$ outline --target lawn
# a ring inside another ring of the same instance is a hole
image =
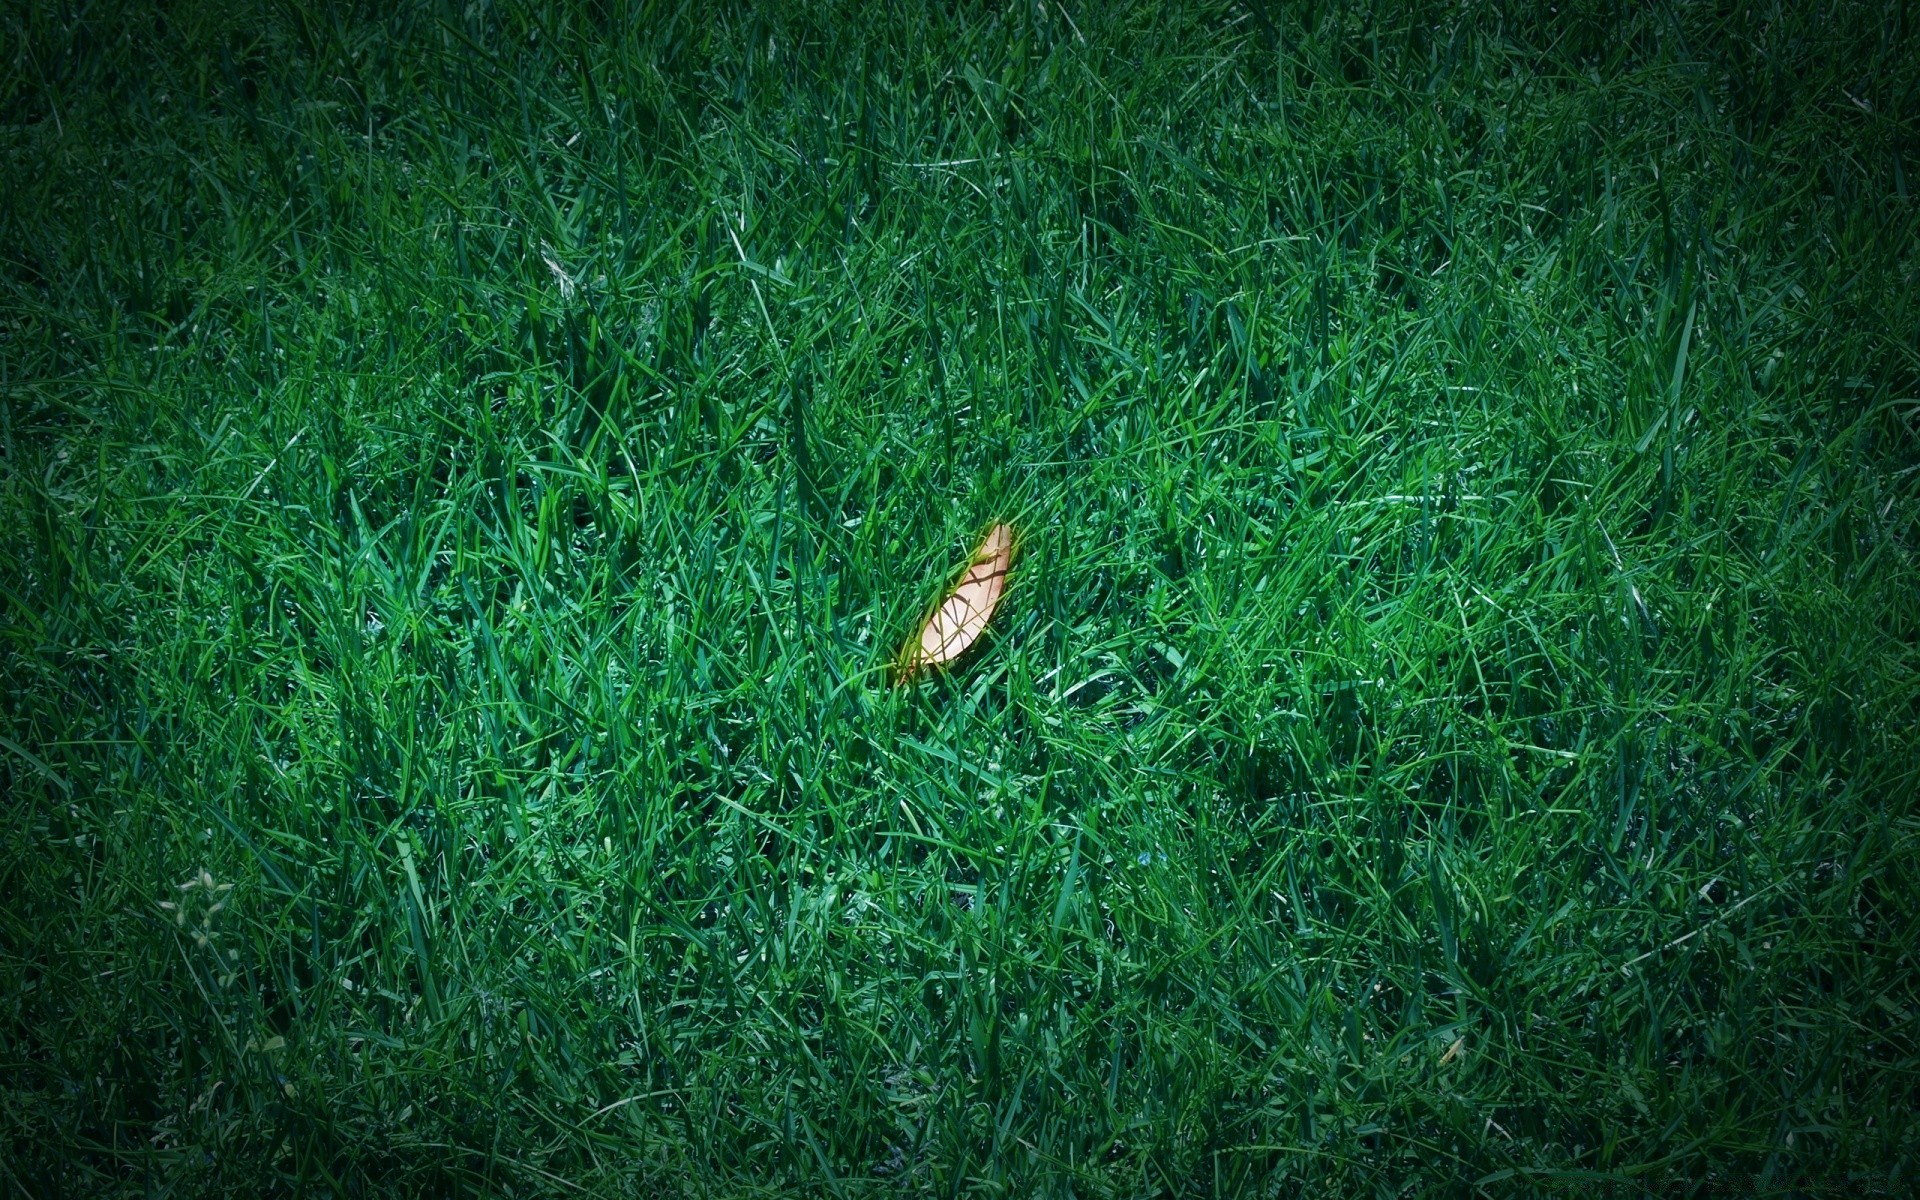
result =
[[[5,6],[0,32],[0,1180],[22,1195],[954,1196],[1899,1195],[1920,1182],[1920,15],[1903,3],[1091,3],[747,5],[99,1]],[[984,640],[950,670],[896,684],[895,655],[994,521],[1020,536],[1006,597]]]

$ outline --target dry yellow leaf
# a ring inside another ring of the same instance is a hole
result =
[[[922,624],[914,638],[901,650],[897,675],[902,683],[923,671],[953,662],[980,638],[1003,597],[1013,555],[1015,534],[1007,523],[996,523],[989,529],[964,575]]]

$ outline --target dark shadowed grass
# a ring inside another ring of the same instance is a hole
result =
[[[0,247],[6,822],[0,828],[0,1164],[23,1193],[873,1195],[1906,1194],[1915,1176],[1920,710],[1920,331],[1915,224],[1920,58],[1904,7],[1071,5],[945,15],[886,5],[719,11],[658,5],[23,6],[5,16]],[[1024,550],[990,643],[949,676],[893,690],[886,662],[986,521],[1015,520]]]

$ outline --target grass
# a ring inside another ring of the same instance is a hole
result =
[[[933,15],[895,4],[729,8],[663,4],[139,5],[11,6],[0,78],[0,578],[6,609],[0,707],[0,1177],[21,1194],[975,1195],[1909,1194],[1920,1152],[1920,823],[1920,255],[1920,53],[1906,5],[1012,4]],[[887,660],[992,519],[1016,521],[1024,550],[990,645],[938,680],[891,689]]]

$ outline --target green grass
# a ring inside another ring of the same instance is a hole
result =
[[[645,4],[141,4],[9,5],[0,37],[0,639],[0,1180],[22,1194],[981,1195],[1909,1194],[1920,1166],[1920,820],[1920,236],[1920,45],[1906,4],[1546,5],[1008,4],[942,17],[884,4],[723,12]],[[1015,520],[1025,547],[990,643],[947,677],[890,689],[886,662],[988,520]]]

